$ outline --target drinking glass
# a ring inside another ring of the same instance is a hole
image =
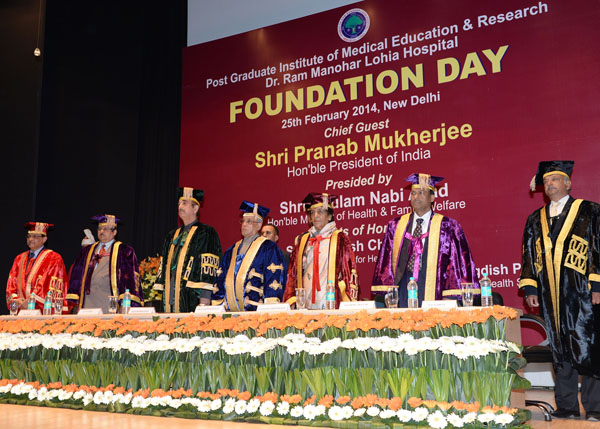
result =
[[[19,306],[19,304],[17,300],[15,299],[11,299],[9,305],[10,315],[12,316],[16,316],[18,312]]]
[[[387,308],[397,308],[398,306],[398,289],[399,288],[395,287],[393,288],[389,288],[385,296],[385,303]]]
[[[463,307],[471,307],[473,304],[473,298],[474,294],[473,283],[461,283],[462,301]]]
[[[108,310],[109,314],[115,314],[117,313],[118,305],[118,297],[116,296],[110,296],[108,297],[109,301]]]
[[[296,308],[299,309],[306,309],[306,293],[305,289],[301,288],[297,288],[296,291]]]
[[[62,315],[63,309],[63,296],[61,292],[57,292],[54,296],[53,300],[54,312],[55,315]]]

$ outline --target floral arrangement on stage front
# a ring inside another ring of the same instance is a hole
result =
[[[364,427],[384,427],[403,423],[408,425],[425,424],[432,428],[461,427],[480,427],[483,423],[488,428],[515,426],[523,417],[518,415],[518,410],[505,407],[481,407],[479,403],[442,402],[409,398],[404,408],[400,398],[387,399],[369,395],[352,399],[346,396],[335,399],[328,394],[317,401],[316,395],[303,401],[300,395],[280,395],[270,392],[264,395],[252,397],[250,393],[221,389],[216,393],[200,392],[194,395],[192,391],[181,389],[168,391],[144,389],[135,392],[112,386],[101,388],[72,385],[63,385],[59,382],[43,385],[37,382],[26,382],[15,380],[0,380],[0,393],[3,403],[35,405],[99,411],[122,412],[145,415],[255,422],[312,426],[322,426],[328,423],[333,427],[345,428]]]
[[[387,420],[413,424],[426,411],[422,420],[432,418],[453,425],[452,420],[476,417],[481,424],[481,415],[508,405],[511,389],[524,387],[528,383],[515,372],[524,365],[519,346],[505,340],[505,321],[517,314],[503,306],[465,311],[426,310],[328,315],[309,313],[252,314],[159,319],[153,322],[119,317],[107,320],[62,318],[0,322],[0,377],[47,385],[118,386],[125,392],[144,392],[185,391],[190,400],[202,392],[246,391],[248,398],[236,400],[236,404],[267,395],[294,395],[297,418],[305,419],[315,402],[327,405],[318,416],[324,420],[336,422],[332,415],[348,418]],[[354,404],[366,397],[377,398],[379,410]],[[353,409],[351,417],[341,402],[352,397]],[[227,413],[224,402],[215,412],[222,418]],[[470,410],[456,408],[456,404],[469,404]],[[354,415],[360,408],[365,408],[362,416]],[[454,404],[450,410],[438,404]],[[523,420],[519,418],[511,421],[514,426]],[[258,417],[258,408],[249,417]],[[153,408],[153,403],[139,402]],[[270,401],[279,410],[277,401]]]
[[[154,289],[154,287],[158,273],[160,262],[160,257],[156,256],[157,257],[147,257],[141,262],[139,266],[141,282],[145,302],[158,301],[162,300],[162,291]]]

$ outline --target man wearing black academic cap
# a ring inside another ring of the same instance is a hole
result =
[[[391,220],[387,226],[374,272],[371,289],[373,295],[384,295],[390,287],[398,287],[399,307],[407,307],[408,303],[407,285],[411,276],[418,284],[418,302],[450,298],[461,299],[461,282],[473,283],[478,294],[478,284],[475,265],[470,250],[466,236],[459,222],[442,214],[433,212],[433,205],[435,198],[435,186],[445,178],[422,173],[414,173],[406,179],[411,185],[411,204],[412,212]]]
[[[200,202],[203,201],[204,191],[188,187],[178,188],[179,201],[178,206],[178,213],[184,225],[169,232],[164,243],[159,270],[154,288],[163,291],[163,312],[193,312],[199,303],[210,304],[210,300],[217,270],[222,256],[222,250],[219,236],[214,228],[198,221]]]
[[[600,216],[600,206],[593,202],[574,198],[570,196],[573,161],[545,161],[540,163],[531,188],[542,185],[551,203],[529,215],[524,232],[522,266],[519,287],[523,289],[527,304],[531,307],[540,307],[540,313],[545,320],[556,375],[555,398],[558,409],[552,415],[558,418],[575,418],[580,415],[578,397],[578,378],[582,374],[581,397],[587,420],[600,421]]]
[[[268,208],[244,200],[239,209],[244,213],[240,219],[242,239],[227,249],[220,265],[212,300],[213,305],[225,304],[225,308],[229,311],[253,311],[260,303],[279,303],[283,295],[285,269],[282,252],[274,242],[259,235],[263,221],[269,212]]]
[[[116,240],[117,228],[120,219],[110,214],[93,216],[92,219],[98,222],[98,242],[82,247],[70,271],[68,292],[66,297],[69,307],[84,308],[102,308],[104,313],[108,313],[108,296],[117,296],[120,304],[127,289],[131,293],[131,306],[143,306],[143,292],[140,285],[138,261],[134,249],[125,243]]]

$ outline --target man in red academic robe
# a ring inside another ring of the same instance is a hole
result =
[[[28,232],[26,240],[29,251],[21,253],[15,258],[9,276],[6,289],[7,303],[14,298],[19,304],[19,308],[23,309],[27,308],[27,301],[31,293],[35,294],[36,308],[43,309],[44,299],[50,290],[53,294],[60,293],[65,296],[67,281],[66,271],[62,257],[56,252],[44,247],[47,240],[47,231],[54,225],[40,222],[30,222],[24,225]]]

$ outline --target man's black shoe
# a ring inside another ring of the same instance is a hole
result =
[[[600,412],[591,411],[586,413],[586,420],[594,422],[599,422],[600,420]]]
[[[568,419],[579,418],[580,416],[580,412],[578,411],[562,409],[561,410],[560,408],[555,411],[551,413],[552,417],[560,419]]]

